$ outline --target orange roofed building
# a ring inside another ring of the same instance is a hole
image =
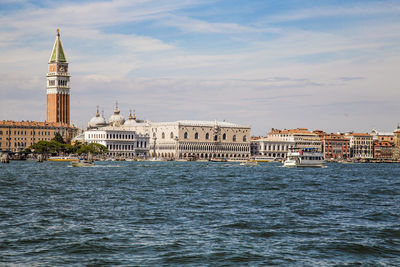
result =
[[[48,63],[47,84],[47,101],[46,122],[30,121],[18,121],[6,120],[0,121],[0,150],[15,152],[21,151],[42,140],[48,141],[54,138],[56,133],[60,133],[65,140],[71,140],[78,132],[78,128],[70,124],[70,105],[69,90],[70,92],[69,81],[68,64],[60,38],[59,30],[57,28],[57,34],[55,43]]]
[[[393,158],[393,144],[387,141],[375,141],[374,144],[374,159],[385,160],[392,160]]]
[[[350,158],[350,140],[343,134],[335,134],[333,133],[329,134],[322,132],[318,133],[321,139],[323,152],[324,154],[325,159],[345,159]]]

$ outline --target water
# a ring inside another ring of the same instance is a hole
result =
[[[0,265],[93,266],[105,265],[154,266],[262,266],[266,265],[295,266],[400,266],[400,164],[330,164],[325,169],[285,169],[274,163],[266,163],[252,168],[233,163],[161,162],[100,162],[96,167],[78,168],[69,167],[68,163],[47,162],[43,163],[13,161],[9,164],[0,164]]]

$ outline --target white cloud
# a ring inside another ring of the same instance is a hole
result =
[[[24,119],[28,111],[33,110],[26,119],[45,119],[45,73],[55,35],[55,29],[60,24],[63,43],[70,63],[72,119],[80,125],[84,125],[93,116],[97,103],[105,108],[106,115],[110,115],[115,100],[119,100],[121,109],[126,117],[129,109],[136,108],[139,116],[153,120],[206,119],[227,119],[234,122],[253,125],[254,134],[263,134],[266,128],[310,127],[337,130],[365,129],[374,121],[377,127],[390,130],[391,125],[397,123],[392,114],[400,114],[400,107],[394,104],[400,96],[397,86],[397,71],[400,61],[399,51],[400,23],[396,21],[365,21],[344,29],[320,31],[302,30],[292,27],[271,30],[267,27],[242,25],[237,23],[213,22],[191,18],[178,12],[182,8],[195,6],[197,1],[163,1],[155,5],[154,1],[116,1],[97,3],[56,5],[49,8],[39,9],[31,7],[0,18],[1,75],[0,80],[1,95],[0,110],[5,119]],[[237,48],[222,47],[215,51],[185,46],[182,40],[188,32],[197,34],[199,39],[205,34],[214,34],[232,40],[239,38],[242,43]],[[150,33],[126,34],[111,31],[110,27],[141,21],[162,27],[163,23],[182,31],[165,40]],[[318,16],[348,16],[352,14],[390,14],[398,12],[398,6],[393,3],[391,7],[353,7],[352,11],[345,11],[341,8],[330,10],[321,9]],[[304,9],[297,14],[282,14],[269,18],[268,23],[309,18],[316,12]],[[257,33],[276,33],[261,39]],[[10,107],[18,107],[10,113]],[[369,107],[374,107],[373,113]]]

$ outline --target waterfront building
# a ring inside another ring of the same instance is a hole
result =
[[[68,72],[68,62],[61,42],[59,30],[57,28],[57,35],[48,64],[47,83],[47,122],[52,122],[56,123],[60,122],[69,125],[70,123],[70,76]]]
[[[283,137],[267,135],[266,137],[254,140],[252,140],[252,144],[254,153],[253,152],[252,156],[264,156],[272,159],[283,159],[287,157],[287,153],[289,149],[295,147],[294,137]]]
[[[400,160],[400,124],[394,132],[394,145],[393,158],[397,160]]]
[[[250,156],[255,156],[260,155],[260,144],[258,140],[265,138],[260,136],[258,137],[251,137],[250,144]]]
[[[257,140],[253,140],[253,146],[258,147],[254,150],[259,154],[257,155],[269,157],[272,159],[285,159],[290,148],[313,148],[321,152],[321,141],[317,133],[312,132],[305,128],[288,129],[282,130],[272,128],[265,138],[262,138]]]
[[[137,132],[123,126],[119,127],[111,126],[107,126],[98,129],[94,129],[85,131],[84,136],[85,142],[88,144],[93,143],[97,143],[103,145],[107,147],[108,151],[107,155],[115,157],[133,158],[134,157],[149,157],[149,135],[138,134]]]
[[[374,141],[374,159],[387,160],[392,160],[393,158],[393,144],[387,141]]]
[[[394,143],[395,147],[396,147],[400,148],[400,126],[398,126],[396,130],[395,130],[393,134],[394,134]]]
[[[227,122],[199,121],[187,121],[183,120],[174,122],[154,122],[150,123],[150,134],[151,138],[150,143],[150,155],[154,157],[159,157],[179,159],[201,159],[224,158],[228,160],[239,160],[248,159],[250,155],[250,126],[245,126]]]
[[[350,140],[350,150],[351,156],[352,158],[367,159],[372,159],[374,155],[373,146],[373,136],[366,133],[346,133],[347,138],[351,139]]]
[[[389,142],[393,144],[394,142],[394,133],[392,132],[379,132],[378,130],[374,129],[371,132],[371,136],[372,136],[374,141],[384,142],[383,141]]]
[[[148,157],[150,145],[149,136],[149,124],[144,121],[137,122],[135,116],[131,113],[128,120],[124,120],[116,102],[114,112],[110,117],[108,122],[105,120],[104,115],[100,116],[99,107],[97,107],[96,115],[89,121],[87,130],[82,135],[75,138],[75,141],[82,141],[87,144],[92,143],[96,143],[104,145],[108,150],[107,156],[128,158],[139,157]]]
[[[64,140],[68,141],[72,139],[78,132],[78,128],[58,122],[58,123],[30,121],[6,121],[2,120],[4,121],[0,121],[0,150],[5,151],[15,152],[19,152],[24,150],[34,144],[40,141],[49,141],[53,139],[56,133],[60,133]]]
[[[138,120],[134,114],[130,113],[128,120],[124,121],[116,104],[113,114],[107,122],[102,118],[97,110],[96,116],[92,118],[88,124],[88,128],[83,137],[84,142],[89,143],[99,143],[105,145],[109,150],[111,156],[135,156],[142,155],[154,157],[176,159],[200,159],[225,158],[228,160],[235,160],[248,159],[250,155],[250,126],[239,125],[227,122],[197,121],[153,122]],[[141,142],[146,145],[137,147],[137,144],[142,144]],[[136,141],[136,146],[130,144]],[[82,137],[77,137],[77,140]]]
[[[336,134],[332,133],[330,134],[325,134],[321,135],[322,149],[325,159],[345,159],[350,158],[350,140],[343,134],[340,133]]]

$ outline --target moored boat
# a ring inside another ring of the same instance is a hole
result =
[[[272,157],[262,156],[255,156],[254,159],[254,161],[259,162],[274,162],[275,160],[276,159]]]
[[[323,167],[325,166],[325,162],[323,153],[320,152],[313,148],[305,148],[301,149],[299,148],[295,148],[288,151],[287,159],[283,162],[283,167]]]
[[[61,161],[59,162],[66,161],[79,161],[79,158],[78,157],[64,156],[56,156],[54,157],[50,157],[46,160],[51,161]]]

